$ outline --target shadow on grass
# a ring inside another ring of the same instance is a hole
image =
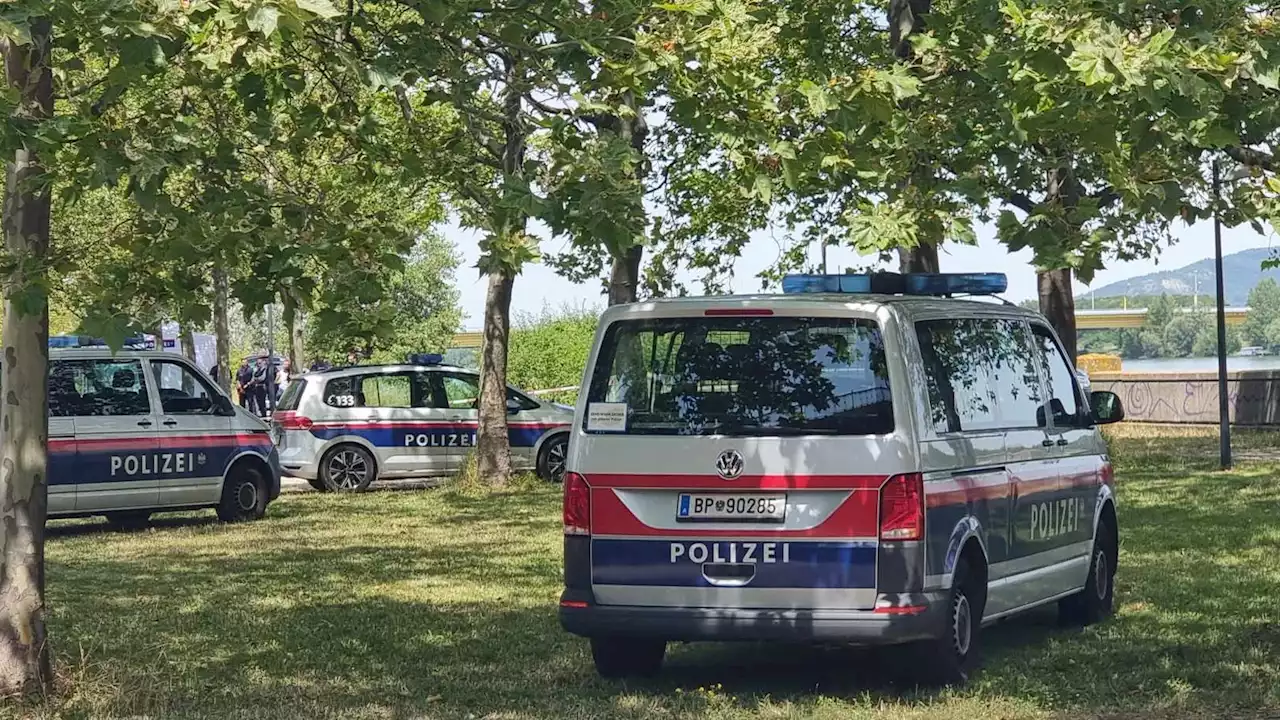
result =
[[[594,678],[584,642],[559,631],[554,606],[561,572],[555,553],[557,493],[356,497],[299,496],[277,504],[266,522],[247,526],[203,527],[201,518],[176,518],[172,536],[154,532],[150,552],[58,555],[58,543],[96,549],[99,538],[55,537],[49,577],[55,642],[63,653],[84,653],[98,692],[72,690],[62,709],[71,714],[230,717],[484,716],[491,713],[542,718],[752,717],[758,714],[819,714],[834,701],[865,713],[882,703],[920,710],[957,702],[973,713],[1001,701],[1032,712],[1161,714],[1187,717],[1236,709],[1246,714],[1280,708],[1280,533],[1275,520],[1280,500],[1272,469],[1258,468],[1233,474],[1173,474],[1163,465],[1119,471],[1122,545],[1117,619],[1084,631],[1057,627],[1052,607],[986,629],[986,669],[969,688],[938,694],[903,685],[875,650],[710,644],[674,647],[664,674],[644,683],[605,683]],[[166,549],[189,532],[219,543],[217,550]],[[148,540],[104,533],[102,543]]]

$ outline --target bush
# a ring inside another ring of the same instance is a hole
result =
[[[541,395],[543,399],[572,404],[576,398],[576,388],[580,383],[593,340],[599,313],[598,309],[585,306],[577,307],[565,305],[558,308],[545,307],[540,313],[519,313],[514,319],[509,348],[508,383],[527,391],[572,387],[571,391]]]

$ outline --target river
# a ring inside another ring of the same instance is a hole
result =
[[[1213,357],[1194,357],[1192,358],[1129,359],[1122,360],[1121,372],[1217,372],[1217,359]],[[1280,370],[1280,356],[1266,356],[1246,357],[1228,356],[1228,370]]]

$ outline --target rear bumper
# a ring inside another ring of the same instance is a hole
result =
[[[905,602],[920,611],[910,614],[893,614],[886,612],[840,610],[693,608],[576,604],[587,602],[580,593],[566,591],[558,612],[562,627],[569,632],[584,637],[615,636],[640,636],[678,641],[717,640],[754,640],[836,642],[864,644],[894,644],[940,636],[945,630],[946,593],[912,594]]]

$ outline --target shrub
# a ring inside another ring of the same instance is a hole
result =
[[[576,398],[576,388],[580,383],[593,340],[599,313],[597,308],[585,306],[578,307],[563,305],[558,308],[544,307],[540,313],[520,313],[515,316],[510,339],[508,367],[508,381],[513,385],[528,391],[567,387],[574,387],[572,391],[542,395],[544,399],[571,404]]]

